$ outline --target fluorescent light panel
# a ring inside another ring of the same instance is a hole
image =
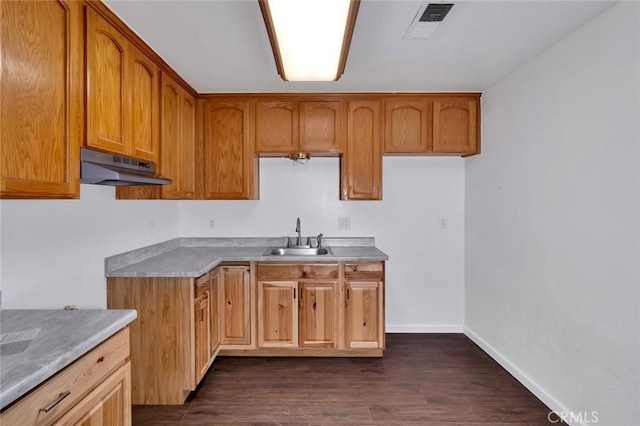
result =
[[[360,1],[342,0],[260,0],[260,5],[267,28],[279,73],[284,80],[293,81],[336,81],[342,74]]]

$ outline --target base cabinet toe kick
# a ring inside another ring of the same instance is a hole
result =
[[[224,263],[198,278],[174,277],[108,277],[107,282],[107,304],[109,308],[137,309],[138,320],[130,326],[132,404],[182,404],[191,391],[195,389],[217,356],[382,357],[385,346],[385,265],[383,261],[326,263],[294,262],[288,263],[264,262]]]

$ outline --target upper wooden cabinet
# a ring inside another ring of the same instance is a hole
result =
[[[171,179],[173,183],[161,186],[161,198],[166,199],[193,199],[196,195],[196,147],[195,130],[196,100],[182,88],[172,79],[162,73],[161,99],[162,103],[161,110],[161,157],[160,168],[162,176]]]
[[[385,154],[460,155],[472,155],[480,152],[479,133],[479,95],[474,94],[464,95],[434,95],[427,94],[418,96],[393,96],[385,99],[385,137],[384,150]]]
[[[365,100],[348,102],[347,111],[347,145],[342,157],[341,172],[341,200],[382,200],[382,169],[381,136],[380,123],[381,119],[380,106],[380,100]]]
[[[79,198],[79,148],[82,143],[83,121],[83,80],[82,75],[83,59],[82,38],[83,34],[82,5],[79,1],[52,0],[39,2],[23,1],[0,1],[0,43],[1,47],[0,90],[0,114],[2,121],[0,132],[0,198]]]
[[[480,149],[479,134],[479,98],[475,97],[471,99],[451,97],[452,98],[439,98],[434,101],[433,152],[438,153],[450,154],[454,153],[458,154],[467,155],[479,153]]]
[[[385,153],[428,153],[432,139],[432,121],[433,101],[420,98],[389,98],[385,100]]]
[[[344,136],[344,120],[345,110],[343,100],[311,100],[301,101],[288,99],[284,96],[276,99],[257,99],[256,104],[256,150],[258,154],[289,153],[293,152],[326,153],[339,153],[342,148]]]
[[[253,102],[249,101],[232,99],[226,100],[207,100],[202,103],[203,113],[203,146],[204,160],[202,166],[204,170],[204,180],[203,199],[257,199],[259,187],[257,181],[258,165],[254,150]]]
[[[86,7],[86,145],[107,151],[131,156],[144,160],[158,162],[158,101],[159,73],[156,65],[127,40],[125,36],[91,7]]]

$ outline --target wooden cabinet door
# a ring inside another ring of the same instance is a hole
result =
[[[181,173],[179,174],[180,184],[181,199],[196,199],[196,138],[195,134],[196,106],[196,99],[182,89],[181,98],[181,127],[180,142],[181,165],[180,163]]]
[[[479,100],[475,98],[471,100],[458,99],[453,98],[449,99],[439,99],[434,102],[433,121],[434,121],[433,148],[433,153],[448,153],[471,154],[479,153],[479,135],[478,122]]]
[[[204,103],[204,199],[253,199],[257,197],[257,184],[255,180],[257,176],[257,160],[254,156],[253,130],[252,110],[250,106],[250,101],[209,101]]]
[[[217,354],[220,344],[220,287],[219,270],[215,269],[210,274],[210,323],[211,321],[210,330],[210,339],[211,351],[210,349],[211,356],[215,356]]]
[[[100,384],[61,418],[53,424],[57,426],[67,425],[84,426],[100,425],[121,426],[128,426],[132,424],[131,411],[131,384],[130,361],[119,368]]]
[[[366,282],[346,281],[346,344],[347,348],[379,348],[383,347],[384,336],[383,333],[384,327],[382,314],[383,310],[382,302],[383,304],[382,282]]]
[[[298,150],[302,152],[340,152],[342,147],[345,132],[344,125],[344,103],[341,101],[310,101],[299,103],[299,119],[300,137],[298,146]]]
[[[298,312],[297,293],[298,283],[294,281],[286,282],[265,282],[259,281],[258,286],[258,347],[298,347]]]
[[[73,1],[54,0],[43,2],[19,1],[0,1],[0,44],[2,55],[0,67],[0,115],[2,122],[0,129],[0,198],[79,198],[79,151],[83,135],[83,99],[82,70],[83,64],[82,3]]]
[[[129,49],[130,57],[130,86],[129,91],[131,99],[131,105],[129,119],[131,132],[130,139],[130,154],[137,158],[153,162],[157,162],[159,158],[159,71],[157,66],[144,54],[131,45]]]
[[[128,73],[128,54],[129,44],[126,38],[90,7],[86,7],[86,109],[86,142],[88,146],[123,154],[130,154],[128,119],[130,108],[130,103]]]
[[[426,153],[430,151],[430,143],[432,139],[432,118],[433,102],[429,100],[419,99],[386,99],[385,104],[385,153],[400,153],[405,154],[418,153]]]
[[[339,304],[337,286],[338,284],[334,282],[323,283],[309,282],[301,282],[299,285],[299,304],[300,308],[299,333],[299,345],[302,347],[308,346],[313,347],[324,347],[333,348],[337,347],[338,325],[338,309]]]
[[[362,101],[348,102],[347,113],[347,145],[342,157],[341,172],[341,200],[382,200],[382,157],[380,143],[380,101],[371,101]]]
[[[209,293],[209,289],[207,284],[207,289],[202,292],[196,299],[194,303],[194,321],[195,353],[195,382],[198,383],[207,371],[209,365],[210,355],[210,316]]]
[[[181,159],[181,88],[169,77],[163,73],[161,77],[161,148],[162,153],[161,158],[161,166],[162,176],[171,179],[172,183],[167,185],[163,185],[160,189],[162,198],[167,199],[179,199],[181,196],[181,172],[182,168]]]
[[[298,107],[297,102],[293,101],[271,100],[258,100],[256,103],[256,149],[257,153],[289,153],[297,150],[298,132]]]
[[[251,319],[250,284],[248,267],[226,267],[222,267],[221,284],[221,324],[220,328],[221,336],[221,344],[226,345],[251,345],[250,323]]]

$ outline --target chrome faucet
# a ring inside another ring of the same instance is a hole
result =
[[[323,233],[321,233],[316,237],[317,243],[317,248],[321,248],[321,242],[323,235]]]
[[[298,246],[302,245],[301,228],[300,218],[298,217],[297,216],[296,227],[295,232],[297,232],[297,236],[296,245]]]

